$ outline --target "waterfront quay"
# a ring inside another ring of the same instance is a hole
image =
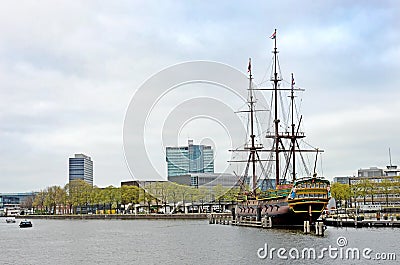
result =
[[[388,206],[382,207],[379,205],[367,205],[357,209],[351,208],[347,209],[340,208],[332,211],[328,214],[323,215],[322,219],[325,225],[329,226],[342,227],[388,227],[386,226],[395,227],[400,227],[400,208],[395,206]]]
[[[234,215],[226,213],[212,213],[208,215],[209,224],[216,224],[229,225],[249,227],[262,228],[268,229],[277,228],[283,228],[302,229],[306,235],[315,231],[315,235],[323,236],[326,228],[323,222],[319,221],[312,224],[308,221],[305,221],[303,225],[291,226],[274,226],[271,217],[262,217],[261,220],[258,220],[254,217],[245,218],[241,217],[237,218]],[[315,230],[312,229],[314,226]]]
[[[42,219],[63,220],[67,219],[78,220],[136,220],[134,219],[143,220],[157,220],[161,219],[170,220],[176,219],[177,220],[185,220],[183,219],[197,220],[208,219],[207,214],[203,213],[195,213],[193,214],[65,214],[59,215],[61,214],[53,215],[23,215],[15,216],[15,218],[20,219]]]
[[[393,218],[384,220],[378,219],[365,219],[359,218],[353,219],[343,218],[328,218],[324,219],[324,224],[328,226],[341,227],[354,227],[358,228],[365,227],[400,227],[400,220],[395,219]]]

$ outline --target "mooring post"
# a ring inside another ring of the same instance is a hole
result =
[[[262,211],[261,207],[257,207],[257,217],[256,221],[259,221],[257,222],[261,221],[261,211]]]
[[[310,234],[310,225],[309,221],[304,221],[304,233],[308,234],[309,232]]]
[[[323,222],[317,222],[316,221],[315,226],[316,235],[323,236],[324,234],[324,226]]]
[[[325,227],[323,222],[321,222],[319,223],[320,229],[320,235],[323,236],[324,236]]]

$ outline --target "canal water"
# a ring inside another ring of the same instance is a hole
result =
[[[328,227],[324,237],[305,235],[300,231],[274,230],[240,227],[225,225],[211,225],[205,220],[43,220],[33,219],[33,228],[19,228],[17,223],[7,224],[4,218],[0,218],[0,264],[130,264],[261,264],[400,264],[400,228],[338,228]],[[356,251],[361,255],[358,259]]]

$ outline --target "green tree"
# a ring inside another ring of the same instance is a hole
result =
[[[35,197],[34,195],[28,197],[23,201],[21,203],[21,208],[26,209],[31,209],[33,208],[33,204]]]
[[[204,203],[210,200],[211,198],[211,191],[207,188],[203,186],[202,186],[198,188],[198,200],[200,201],[201,205],[201,212],[205,211],[204,210]]]
[[[167,213],[168,194],[168,186],[170,185],[169,182],[157,182],[156,185],[157,192],[157,196],[160,200],[161,202],[164,206],[164,213]]]
[[[141,189],[141,192],[139,192],[139,201],[144,203],[142,204],[146,205],[147,203],[148,213],[151,213],[151,204],[154,199],[154,197],[151,193],[153,183],[146,187]]]
[[[42,190],[38,192],[38,193],[35,197],[33,201],[33,207],[37,209],[38,211],[43,212],[45,205],[46,191],[44,190]]]
[[[189,191],[188,195],[191,200],[192,208],[192,212],[194,209],[194,203],[195,201],[199,201],[199,193],[200,195],[199,189],[198,189],[194,187],[190,187],[189,190]]]
[[[91,191],[93,188],[91,185],[82,180],[74,180],[67,184],[66,183],[65,189],[68,196],[67,200],[70,206],[73,210],[73,213],[76,214],[76,211],[77,207],[81,207],[88,204]]]
[[[380,193],[384,194],[386,199],[386,206],[390,205],[389,204],[389,194],[391,194],[393,193],[394,183],[391,181],[387,179],[384,179],[379,185]]]
[[[138,203],[139,197],[139,188],[135,186],[123,186],[119,189],[121,189],[121,203],[125,205],[131,204],[133,205],[137,203]]]
[[[340,203],[340,207],[342,207],[342,202],[344,199],[345,203],[345,208],[347,208],[347,200],[350,199],[351,195],[351,190],[349,185],[347,184],[337,183],[333,183],[331,186],[331,191],[332,197],[334,197],[336,201],[336,203],[338,202]]]
[[[109,206],[110,213],[111,213],[113,209],[117,209],[119,205],[119,202],[121,202],[121,194],[120,189],[111,185],[103,189],[103,195],[105,199],[105,204],[108,204]]]
[[[366,203],[366,197],[369,195],[371,195],[372,185],[371,181],[368,179],[363,179],[358,183],[356,184],[358,187],[360,195],[363,197],[364,201],[364,206]]]
[[[178,185],[178,191],[180,195],[180,196],[182,199],[183,206],[184,208],[184,212],[186,212],[186,200],[188,199],[190,192],[191,187],[190,186],[182,185]]]
[[[217,201],[218,201],[219,207],[219,209],[222,209],[221,202],[225,200],[225,196],[228,190],[228,189],[224,187],[220,184],[219,184],[213,187],[213,194],[216,202]]]
[[[168,201],[172,202],[175,210],[176,207],[176,203],[178,202],[179,196],[179,189],[178,185],[174,183],[170,183],[170,185],[168,185],[167,191],[168,197]]]
[[[52,186],[45,189],[47,190],[45,200],[45,206],[49,208],[51,213],[56,214],[57,208],[57,206],[64,206],[65,202],[66,193],[64,189],[59,186]]]
[[[233,188],[228,189],[224,196],[225,200],[234,203],[232,202],[236,201],[239,193],[239,188],[231,187]]]

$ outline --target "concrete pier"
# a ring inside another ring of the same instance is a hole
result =
[[[400,220],[393,219],[384,220],[372,219],[362,220],[358,219],[336,218],[337,219],[331,218],[327,218],[324,220],[324,224],[328,226],[341,227],[354,227],[358,228],[365,227],[400,227]]]
[[[226,225],[233,224],[233,219],[231,214],[227,213],[210,213],[208,217],[210,225],[211,224],[221,224]]]

